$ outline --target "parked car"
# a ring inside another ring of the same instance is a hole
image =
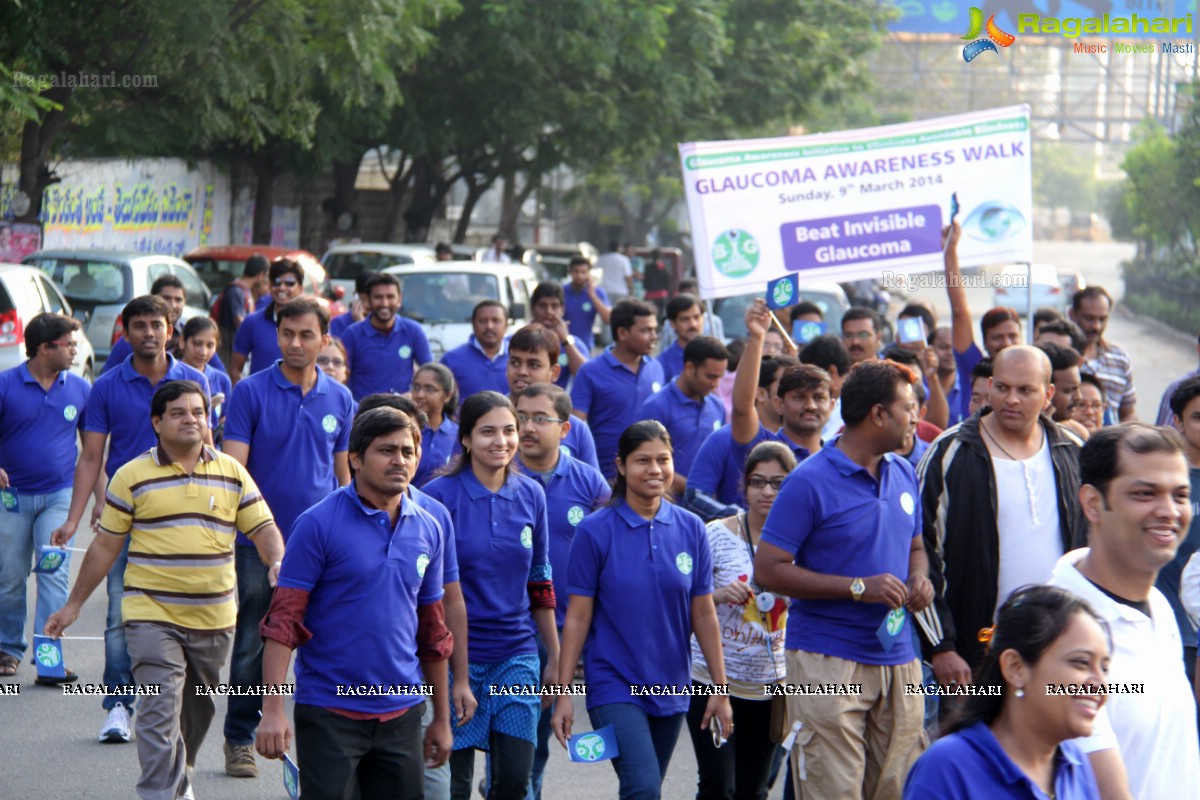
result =
[[[40,313],[57,313],[76,316],[69,302],[58,287],[39,270],[33,267],[11,264],[0,264],[0,371],[12,368],[27,360],[24,330],[32,318]],[[77,335],[79,346],[70,370],[91,382],[96,364],[94,351],[86,336]]]
[[[546,280],[552,280],[563,284],[569,277],[569,263],[574,257],[583,256],[594,266],[599,255],[598,249],[587,241],[577,243],[554,243],[538,244],[533,247],[534,253],[532,266],[539,271],[539,276]],[[593,269],[592,273],[598,281],[602,274],[602,270]]]
[[[324,268],[314,255],[304,250],[256,245],[226,245],[196,248],[183,256],[184,260],[192,264],[215,298],[230,283],[242,274],[246,260],[256,254],[262,255],[270,262],[287,259],[297,262],[305,274],[304,293],[326,305],[332,317],[347,310],[339,301],[344,293],[340,293],[331,283]]]
[[[340,288],[347,298],[355,293],[355,280],[363,273],[381,271],[390,266],[415,264],[426,265],[437,263],[434,247],[428,244],[356,243],[335,246],[325,253],[320,261],[331,278],[334,289]]]
[[[826,281],[810,282],[800,287],[798,302],[805,300],[812,302],[821,309],[828,333],[840,336],[842,316],[851,306],[845,292],[836,282]],[[746,336],[744,317],[745,310],[756,298],[763,297],[760,292],[717,299],[712,302],[713,311],[721,318],[727,341]],[[783,325],[788,326],[788,319],[785,311],[775,312]]]
[[[58,284],[83,325],[98,362],[106,360],[113,344],[124,334],[121,318],[121,310],[134,297],[149,294],[152,284],[161,276],[171,274],[181,279],[187,296],[181,320],[208,314],[211,296],[210,291],[190,264],[176,257],[135,252],[79,249],[65,250],[40,250],[27,256],[22,263],[39,268]]]
[[[1073,300],[1074,295],[1088,286],[1081,272],[1077,271],[1064,272],[1060,271],[1059,276],[1064,295],[1063,302],[1064,308],[1069,308]]]
[[[1031,268],[1026,265],[1008,265],[1003,268],[994,291],[993,306],[1011,307],[1021,315],[1029,314],[1031,309],[1035,310],[1042,307],[1055,308],[1061,312],[1066,310],[1067,303],[1066,296],[1057,269],[1051,264],[1033,264]],[[1031,307],[1029,287],[1031,276],[1033,290]]]
[[[434,357],[439,358],[447,351],[466,343],[472,332],[471,317],[476,304],[485,299],[497,299],[509,310],[509,335],[529,322],[529,298],[538,281],[534,270],[523,264],[480,263],[469,261],[449,261],[426,265],[413,264],[389,267],[382,271],[396,276],[402,284],[402,314],[420,323],[425,331]]]

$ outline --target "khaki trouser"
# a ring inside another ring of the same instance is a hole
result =
[[[233,630],[205,632],[186,631],[150,622],[132,622],[125,625],[127,643],[136,682],[140,685],[159,685],[160,695],[140,697],[134,721],[141,775],[137,785],[137,796],[143,800],[173,800],[183,794],[189,780],[184,768],[193,764],[216,711],[212,697],[196,695],[196,686],[211,686],[220,683],[220,670],[227,661],[232,644]]]
[[[861,694],[791,696],[787,698],[789,726],[800,720],[803,724],[791,753],[795,800],[899,800],[909,769],[928,745],[923,730],[923,695],[905,695],[905,685],[921,685],[920,660],[897,666],[873,666],[806,651],[786,650],[788,683],[796,685],[815,684],[862,684]]]

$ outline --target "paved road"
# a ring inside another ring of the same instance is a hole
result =
[[[103,718],[97,698],[63,697],[60,691],[34,686],[32,669],[23,665],[20,674],[20,696],[0,696],[0,798],[35,796],[114,799],[132,797],[138,769],[134,745],[100,745],[94,740]],[[1176,376],[1195,367],[1197,359],[1192,336],[1167,332],[1153,323],[1117,313],[1110,326],[1110,337],[1130,348],[1134,357],[1141,418],[1151,420],[1163,388]],[[199,758],[196,795],[203,800],[233,800],[237,798],[284,798],[279,766],[260,761],[261,775],[257,780],[236,780],[223,775],[220,728],[225,705],[221,700],[214,727]],[[1125,245],[1101,244],[1038,243],[1037,259],[1084,272],[1087,282],[1103,284],[1120,297],[1119,263],[1131,253]],[[555,744],[544,788],[545,798],[613,798],[616,794],[616,780],[609,765],[571,765]],[[668,800],[684,800],[694,796],[695,760],[685,735],[676,750],[663,795]],[[65,642],[67,663],[89,681],[99,681],[102,673],[102,645],[98,642]],[[69,634],[96,635],[102,634],[105,602],[101,587]],[[970,290],[971,309],[977,318],[992,305],[990,290]],[[942,318],[949,319],[944,290],[922,290],[938,305]],[[581,703],[575,715],[581,730],[588,722]],[[78,546],[86,546],[91,536],[83,535]],[[771,800],[781,797],[781,786],[776,787]],[[483,773],[481,758],[476,774]]]

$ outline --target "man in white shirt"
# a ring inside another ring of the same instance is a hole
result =
[[[1187,532],[1192,514],[1188,466],[1179,434],[1170,429],[1129,423],[1103,428],[1092,435],[1082,449],[1080,500],[1089,524],[1088,548],[1069,552],[1059,562],[1049,583],[1066,589],[1087,600],[1109,627],[1113,644],[1108,680],[1109,696],[1096,719],[1093,735],[1076,741],[1089,755],[1103,799],[1168,800],[1195,795],[1200,782],[1200,742],[1197,735],[1197,717],[1182,661],[1182,645],[1172,606],[1154,585],[1160,568],[1169,563]]]
[[[606,292],[612,306],[633,293],[633,282],[634,274],[630,259],[619,251],[619,242],[614,240],[609,243],[609,249],[597,259],[596,266],[602,270],[602,276],[600,285]]]
[[[503,235],[497,234],[492,239],[491,245],[483,254],[480,259],[483,263],[511,263],[512,260],[506,251],[506,247],[507,241]]]

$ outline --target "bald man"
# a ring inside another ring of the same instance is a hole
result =
[[[1051,361],[1039,348],[1016,344],[997,353],[989,386],[989,405],[935,441],[920,465],[924,532],[936,596],[926,644],[932,651],[932,666],[943,685],[970,683],[972,671],[982,659],[984,645],[977,640],[980,629],[991,626],[996,610],[1018,586],[1046,582],[1063,552],[1085,545],[1087,525],[1078,500],[1080,440],[1041,413],[1053,396]]]

